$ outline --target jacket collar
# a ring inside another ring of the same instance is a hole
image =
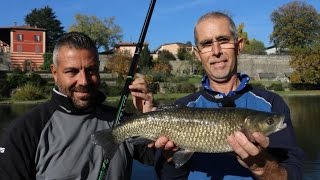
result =
[[[93,106],[89,107],[85,109],[79,109],[74,106],[71,99],[66,96],[67,95],[60,93],[56,87],[54,87],[52,93],[52,100],[56,103],[60,110],[69,114],[85,114],[93,112],[96,108],[96,106],[100,105],[101,104],[105,101],[106,97],[101,91],[99,91],[96,104]]]
[[[236,90],[234,91],[232,91],[227,94],[213,90],[212,88],[211,90],[209,79],[207,75],[204,75],[201,82],[204,89],[205,90],[211,94],[215,94],[215,98],[220,99],[226,97],[230,97],[236,94],[241,91],[246,87],[249,82],[250,79],[248,75],[240,73],[237,74],[237,75],[240,81],[240,83]]]

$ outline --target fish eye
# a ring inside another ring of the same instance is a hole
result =
[[[272,118],[268,118],[266,122],[268,125],[272,125],[274,123],[274,119]]]

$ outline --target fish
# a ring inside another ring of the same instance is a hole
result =
[[[149,143],[156,140],[161,136],[165,136],[177,146],[181,149],[173,154],[173,161],[177,169],[189,160],[194,152],[215,153],[219,153],[232,152],[232,149],[227,140],[227,136],[237,131],[243,132],[249,140],[253,141],[252,132],[260,132],[267,136],[283,129],[287,126],[284,122],[285,115],[281,114],[261,111],[244,108],[227,107],[219,108],[197,108],[178,105],[166,105],[158,108],[158,110],[145,113],[138,115],[134,115],[121,124],[112,129],[107,129],[96,132],[91,135],[92,142],[103,147],[106,157],[111,159],[116,150],[118,145],[127,140],[134,144],[145,143]]]

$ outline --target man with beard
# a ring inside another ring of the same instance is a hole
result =
[[[93,41],[83,33],[71,32],[63,35],[56,43],[53,54],[53,62],[51,69],[54,79],[56,87],[52,90],[52,97],[49,101],[37,106],[17,119],[8,127],[2,140],[0,146],[2,150],[0,154],[0,179],[4,180],[9,179],[13,180],[24,179],[97,179],[100,168],[104,159],[102,147],[93,144],[90,139],[91,134],[102,129],[107,129],[112,127],[116,116],[117,109],[106,105],[102,104],[105,100],[104,94],[98,90],[100,83],[98,52]],[[107,173],[107,179],[130,179],[133,158],[145,163],[153,164],[153,150],[143,145],[133,145],[126,142],[121,145],[110,163]],[[142,112],[150,111],[153,107],[152,102],[152,95],[149,91],[144,79],[138,78],[129,87],[134,100],[135,107]]]

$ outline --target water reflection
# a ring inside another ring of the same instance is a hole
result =
[[[302,147],[305,152],[305,164],[304,162],[305,170],[305,179],[320,179],[320,141],[316,139],[319,138],[320,116],[319,106],[320,104],[320,96],[308,96],[304,97],[288,97],[284,99],[288,104],[290,108],[293,125],[295,129],[298,144]]]
[[[299,145],[305,152],[306,158],[304,164],[305,173],[303,178],[307,180],[316,179],[320,179],[320,141],[316,139],[319,138],[320,116],[319,106],[320,104],[320,96],[306,96],[304,97],[300,96],[298,97],[284,97],[284,99],[288,104],[290,108],[293,126],[294,126],[297,138],[297,142]],[[20,105],[0,105],[0,138],[3,130],[9,124],[12,119],[25,112],[29,109],[36,105],[18,104]],[[127,111],[132,112],[133,107],[129,102],[127,106]],[[164,101],[158,104],[171,104],[173,101]],[[117,107],[118,103],[116,102],[109,102],[110,105]]]

